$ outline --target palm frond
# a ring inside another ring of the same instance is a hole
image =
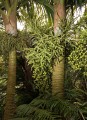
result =
[[[52,6],[53,2],[52,1],[52,5],[51,2],[48,0],[34,0],[35,2],[41,4],[46,10],[48,17],[50,21],[53,20],[53,14],[54,12],[53,5]]]
[[[59,99],[58,98],[54,96],[55,97],[45,98],[39,98],[39,97],[34,99],[30,104],[26,105],[19,106],[17,110],[17,116],[20,117],[28,117],[29,119],[30,120],[59,120],[57,119],[61,120],[65,119],[66,120],[66,119],[79,120],[82,116],[82,115],[84,116],[87,112],[86,113],[87,108],[87,106],[86,108],[87,103],[84,103],[84,105],[81,105],[79,108],[79,105],[75,103],[74,104],[67,100],[63,100]],[[85,105],[85,110],[84,108]]]

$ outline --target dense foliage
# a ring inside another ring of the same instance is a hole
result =
[[[17,109],[16,114],[14,120],[87,120],[87,15],[86,11],[84,15],[77,24],[74,24],[72,19],[67,19],[66,26],[64,25],[60,26],[63,33],[61,36],[54,36],[53,30],[54,29],[46,25],[49,25],[47,24],[41,24],[43,18],[47,20],[53,17],[53,0],[44,0],[48,3],[47,4],[42,0],[33,0],[35,1],[30,0],[30,1],[26,0],[25,3],[23,0],[19,0],[18,2],[18,9],[21,7],[20,11],[22,20],[26,21],[26,27],[25,31],[28,31],[26,32],[18,32],[18,36],[14,37],[11,36],[1,31],[0,32],[0,56],[1,54],[0,61],[0,105],[1,103],[0,110],[0,117],[4,115],[3,114],[5,102],[4,100],[6,93],[7,67],[8,67],[7,63],[4,63],[4,59],[6,62],[8,58],[7,56],[8,52],[14,48],[16,48],[16,50],[19,55],[20,59],[18,57],[18,61],[20,65],[20,67],[17,63],[17,67],[21,70],[19,71],[21,72],[17,71],[17,79],[18,85],[17,83],[16,90],[15,101],[17,105]],[[52,96],[51,91],[51,77],[53,69],[54,61],[56,57],[60,63],[59,57],[64,55],[65,59],[65,94],[63,99],[60,99],[56,96]],[[86,1],[78,0],[72,0],[72,2],[68,0],[66,0],[66,8],[72,7],[71,8],[73,11],[74,9],[73,5],[81,5],[81,3]],[[35,11],[35,2],[40,4],[38,4],[37,5],[38,12],[39,14],[41,9],[43,12],[42,14],[47,11],[49,11],[43,15],[44,16],[38,17],[37,13],[33,14]],[[31,76],[32,76],[34,81],[33,82],[29,81],[28,77],[29,71]],[[0,3],[2,10],[5,10],[1,1]],[[35,91],[32,90],[32,89],[30,85],[34,82],[33,86]],[[43,5],[45,9],[43,9],[43,7],[39,5]],[[31,32],[33,33],[29,33],[29,30],[33,31]],[[31,69],[27,70],[29,66],[30,68]],[[41,17],[41,19],[39,23],[38,22]],[[34,22],[32,22],[32,19],[34,19]],[[25,12],[24,10],[23,8],[25,8]],[[40,93],[44,93],[44,95],[42,94]],[[46,18],[42,17],[45,16]],[[33,24],[30,26],[28,25]],[[63,0],[60,1],[63,2]],[[48,18],[47,16],[48,13]],[[51,25],[53,24],[48,24]]]
[[[51,79],[52,67],[54,63],[53,62],[54,59],[57,58],[62,55],[63,57],[63,45],[60,45],[62,39],[62,35],[61,37],[55,36],[54,37],[53,33],[46,34],[46,33],[40,33],[36,34],[36,39],[33,44],[33,48],[29,48],[25,49],[26,59],[27,57],[28,63],[32,65],[33,75],[33,76],[35,79],[35,81],[34,81],[37,87],[41,92],[46,90],[48,89],[50,84],[51,84]]]
[[[77,42],[76,41],[74,48],[73,46],[73,50],[68,59],[69,59],[69,62],[73,69],[73,70],[77,71],[78,70],[83,70],[84,75],[86,75],[87,77],[87,34],[86,30],[84,30],[80,32],[79,38],[76,39],[78,39]]]
[[[87,102],[83,101],[85,102],[80,101],[82,99],[78,96],[84,97],[84,94],[87,98],[87,94],[85,92],[83,95],[83,92],[81,95],[81,91],[75,91],[75,94],[70,93],[73,97],[72,98],[71,100],[65,100],[65,99],[63,100],[59,99],[55,96],[53,96],[47,95],[43,97],[39,97],[35,99],[29,104],[28,105],[26,104],[19,106],[17,110],[17,116],[16,116],[19,120],[19,118],[25,120],[25,119],[28,120],[56,120],[65,120],[69,119],[70,120],[70,119],[75,120],[86,120],[87,116],[86,117],[87,111]],[[75,96],[73,95],[77,95],[76,96],[76,99]],[[13,120],[17,120],[16,118]],[[78,98],[79,101],[77,101]],[[73,98],[73,103],[72,101]]]
[[[19,34],[15,37],[12,36],[7,34],[3,31],[0,31],[0,46],[1,44],[0,50],[0,54],[4,55],[4,54],[8,53],[11,49],[15,48],[17,51],[22,51],[25,47],[29,46],[28,47],[31,45],[32,39],[32,35],[26,32],[22,32],[22,31],[17,33]]]
[[[86,102],[87,96],[87,82],[86,78],[87,70],[87,60],[86,62],[87,56],[87,33],[85,27],[84,27],[84,31],[83,29],[78,29],[85,25],[86,26],[85,22],[82,22],[84,21],[83,19],[80,23],[80,27],[78,23],[75,25],[74,24],[70,25],[68,24],[65,29],[66,34],[65,39],[61,45],[62,36],[58,37],[57,35],[56,37],[51,33],[47,34],[43,32],[35,35],[36,39],[33,44],[33,47],[29,48],[28,47],[25,51],[26,58],[28,59],[28,63],[32,65],[33,75],[35,79],[35,83],[40,90],[42,90],[44,86],[45,87],[45,89],[47,84],[46,80],[50,80],[49,74],[51,75],[53,63],[53,58],[57,58],[62,54],[63,56],[63,44],[66,49],[66,74],[67,74],[65,78],[65,97],[63,100],[59,99],[55,96],[51,96],[48,94],[44,95],[46,96],[41,96],[35,99],[29,104],[25,104],[18,107],[17,111],[17,115],[15,119],[15,120],[19,119],[28,120],[53,120],[55,119],[64,120],[70,119],[68,120],[86,120],[87,118],[87,100]],[[43,86],[41,89],[42,84]],[[48,85],[50,85],[49,82]],[[45,81],[46,83],[43,82]]]

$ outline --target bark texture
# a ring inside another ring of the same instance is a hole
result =
[[[12,36],[16,36],[17,34],[17,21],[16,16],[14,12],[11,12],[10,16],[6,15],[3,15],[3,19],[5,28],[5,32],[12,35]]]
[[[63,25],[63,22],[65,18],[66,14],[65,10],[65,6],[64,2],[62,4],[61,0],[58,0],[58,1],[54,3],[54,33],[55,35],[58,34],[60,35],[62,31],[60,29],[62,23]],[[63,1],[64,1],[64,0],[63,0]]]
[[[15,93],[16,77],[16,51],[14,47],[13,49],[9,51],[9,55],[8,68],[8,78],[7,85],[6,98],[6,102],[4,110],[4,120],[9,120],[13,118],[15,110]],[[3,14],[2,15],[3,20],[5,27],[5,31],[6,33],[11,35],[15,37],[16,35],[17,37],[17,21],[16,14],[17,0],[11,0],[7,2],[9,3],[8,4],[9,8],[7,8],[7,12]],[[12,5],[14,4],[14,6],[10,6]]]
[[[57,94],[59,98],[63,97],[64,93],[64,57],[60,56],[59,60],[61,61],[59,63],[58,60],[55,60],[55,63],[53,67],[52,82],[52,93],[53,95]],[[57,1],[59,2],[54,3],[54,33],[55,35],[59,35],[60,36],[62,32],[60,28],[61,27],[61,23],[62,25],[65,18],[65,7],[64,3],[61,3],[61,0]]]
[[[9,59],[8,74],[7,89],[6,94],[7,92],[6,98],[6,102],[4,114],[4,120],[9,120],[13,117],[15,110],[15,99],[14,101],[15,92],[16,78],[16,51],[14,50],[12,51],[10,51],[9,54]]]
[[[58,62],[58,60],[55,60],[55,65],[53,67],[52,82],[52,94],[55,95],[57,94],[57,96],[62,98],[64,94],[64,59],[65,58],[61,57],[60,56],[61,62]]]

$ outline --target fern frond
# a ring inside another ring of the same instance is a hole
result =
[[[18,107],[18,114],[17,112],[18,117],[28,117],[29,119],[30,120],[54,120],[61,119],[61,120],[65,119],[69,119],[76,120],[80,119],[80,114],[81,112],[83,116],[83,111],[80,111],[79,106],[75,104],[70,103],[70,101],[66,100],[57,99],[56,97],[52,97],[50,98],[45,99],[43,98],[37,98],[32,101],[29,105],[23,105]],[[85,115],[85,110],[84,113]]]
[[[17,118],[18,116],[24,118],[24,120],[25,120],[25,117],[27,117],[26,120],[28,120],[29,117],[29,120],[54,120],[55,118],[59,118],[62,116],[57,115],[54,113],[52,113],[52,112],[45,109],[41,109],[37,107],[29,105],[24,105],[20,106],[18,110],[19,112],[17,114]],[[27,107],[26,108],[26,106],[27,106]],[[14,120],[15,120],[15,119],[14,118]]]

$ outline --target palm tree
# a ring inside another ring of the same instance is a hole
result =
[[[64,24],[65,21],[64,20],[66,16],[66,9],[71,8],[73,14],[73,6],[75,6],[75,4],[78,8],[78,4],[80,6],[84,4],[85,3],[86,5],[86,1],[85,0],[81,1],[82,0],[75,0],[77,1],[73,0],[69,1],[70,0],[54,0],[54,33],[56,36],[56,33],[59,37],[62,33],[62,32],[60,28],[61,28],[61,24]],[[64,64],[64,57],[60,57],[59,60],[61,62],[57,62],[57,60],[55,60],[53,68],[54,70],[53,69],[52,80],[52,93],[53,95],[58,93],[59,98],[60,97],[63,97],[64,93],[64,69],[65,71]]]
[[[23,5],[23,7],[26,6],[28,11],[29,13],[29,11],[28,7],[29,9],[30,2],[34,1],[44,5],[48,13],[49,17],[51,15],[52,17],[53,13],[53,11],[54,10],[50,9],[53,4],[53,0],[45,0],[45,2],[42,0],[27,0],[24,2],[23,0],[19,0],[19,2],[16,1],[18,0],[5,0],[4,2],[0,1],[0,5],[1,9],[0,8],[0,12],[2,15],[3,21],[5,28],[6,33],[12,35],[14,37],[18,36],[17,35],[17,20],[16,16],[17,12],[17,8],[18,8]],[[16,50],[14,47],[9,53],[9,65],[8,74],[9,72],[8,77],[7,88],[6,105],[4,115],[4,120],[8,120],[13,117],[14,111],[14,96],[15,92],[16,76]],[[55,28],[54,32],[56,35],[57,28],[58,30],[59,25],[57,26],[61,20],[59,19],[63,19],[65,18],[65,14],[64,1],[63,4],[59,1],[59,2],[54,4],[55,11],[54,18],[54,30]],[[61,65],[57,68],[61,68],[58,72],[58,74],[61,69],[61,71],[60,76],[63,76],[61,77],[60,78],[62,79],[59,83],[57,82],[58,85],[56,86],[60,85],[58,86],[62,86],[63,82],[62,81],[64,77],[63,78],[64,74],[64,68],[63,59],[62,62],[58,63]],[[57,74],[56,69],[57,71],[56,67],[54,67],[54,71],[53,76],[52,78],[54,78],[59,75],[54,74],[56,72]],[[53,94],[57,93],[55,92],[54,91],[58,91],[57,87],[55,87],[55,83],[53,86]],[[2,7],[1,8],[1,3],[4,3],[4,7]],[[64,90],[63,89],[63,87],[60,87],[60,89]],[[61,90],[58,92],[62,93],[62,91]],[[55,80],[58,78],[60,77],[57,77]],[[52,14],[49,14],[50,13],[52,12]],[[57,22],[57,21],[60,21],[58,23]],[[61,11],[62,15],[60,13]],[[56,82],[53,82],[52,84],[54,83]],[[59,15],[56,14],[58,13]],[[17,4],[18,2],[18,6]],[[48,4],[49,3],[51,4]],[[59,9],[60,8],[62,9]]]
[[[19,1],[15,0],[6,0],[3,2],[2,0],[0,3],[0,12],[2,16],[3,22],[5,27],[5,31],[6,33],[11,35],[13,37],[17,37],[17,9],[21,7],[21,6],[25,8],[27,8],[27,12],[30,14],[32,13],[29,13],[29,9],[32,9],[32,7],[29,7],[33,4],[33,0],[26,0],[25,2],[22,0]],[[4,120],[8,120],[12,118],[14,114],[15,110],[15,102],[14,97],[15,93],[16,77],[16,51],[15,47],[13,48],[9,51],[9,55],[8,70],[8,74],[7,89],[6,94],[7,92],[6,97],[6,101],[4,113]],[[50,8],[46,5],[45,3],[46,8]],[[39,3],[42,4],[44,4],[44,2]],[[40,2],[39,0],[38,2]]]
[[[53,67],[52,82],[52,93],[53,95],[58,93],[58,96],[62,97],[64,93],[63,90],[64,92],[64,57],[60,57],[58,62],[58,60],[55,60],[55,63]],[[60,36],[62,31],[60,30],[61,24],[62,23],[63,25],[63,20],[64,20],[66,15],[65,10],[65,2],[63,1],[62,3],[61,0],[54,2],[54,34]]]
[[[14,47],[9,53],[9,57],[8,70],[8,75],[7,88],[6,103],[4,113],[4,120],[8,120],[13,117],[15,107],[14,98],[15,93],[16,77],[16,51]],[[17,36],[17,25],[16,12],[17,4],[17,0],[9,0],[11,1],[6,0],[5,1],[4,6],[5,4],[5,9],[4,11],[0,10],[0,11],[2,15],[3,22],[5,27],[5,31],[6,33],[11,35],[13,36]]]

